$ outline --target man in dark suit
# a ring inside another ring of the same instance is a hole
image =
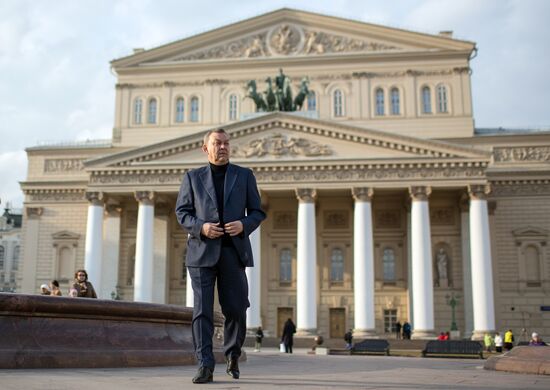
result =
[[[248,285],[244,267],[254,266],[249,236],[267,215],[261,210],[261,202],[254,175],[251,170],[229,163],[230,152],[229,135],[222,129],[207,132],[205,136],[202,149],[208,156],[209,165],[189,171],[184,175],[176,205],[176,215],[181,226],[189,233],[186,263],[190,275],[194,296],[194,307],[192,328],[194,344],[199,367],[197,374],[193,379],[193,383],[206,383],[212,381],[215,362],[212,350],[214,287],[217,280],[219,302],[225,317],[224,330],[224,351],[227,361],[226,373],[236,379],[240,376],[238,361],[246,333],[246,310],[249,305],[248,296]]]

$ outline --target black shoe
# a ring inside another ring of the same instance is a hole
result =
[[[202,366],[200,366],[197,373],[195,376],[192,380],[193,383],[199,384],[204,383],[208,383],[213,381],[213,371],[210,367]]]
[[[226,371],[228,375],[232,377],[234,379],[239,379],[240,375],[240,373],[238,365],[238,358],[233,357],[228,359],[227,363],[227,367]]]

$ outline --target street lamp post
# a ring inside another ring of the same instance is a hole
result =
[[[452,313],[451,331],[457,331],[458,329],[456,322],[455,311],[455,309],[458,303],[457,298],[460,298],[455,296],[453,292],[450,296],[446,295],[447,303],[450,307],[451,305]]]

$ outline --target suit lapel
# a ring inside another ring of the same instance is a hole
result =
[[[226,205],[229,198],[229,196],[235,184],[238,174],[237,169],[231,164],[229,164],[227,170],[224,185],[224,206]]]
[[[210,167],[206,166],[203,170],[200,175],[202,183],[206,191],[211,198],[215,205],[217,205],[215,190],[212,173]]]

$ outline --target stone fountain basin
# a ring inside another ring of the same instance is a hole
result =
[[[83,368],[187,365],[196,364],[191,327],[193,309],[175,305],[156,304],[93,299],[0,293],[0,368]],[[214,348],[216,361],[223,362],[222,341],[214,337]],[[223,315],[215,313],[216,334],[221,334],[219,327],[223,326]]]

